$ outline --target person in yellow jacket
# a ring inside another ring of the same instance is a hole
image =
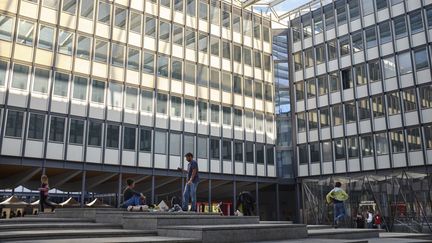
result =
[[[326,196],[326,200],[328,204],[333,203],[334,207],[334,227],[337,228],[338,226],[339,220],[340,220],[345,217],[346,213],[344,203],[349,197],[347,193],[341,188],[342,184],[340,182],[336,182],[334,187]]]

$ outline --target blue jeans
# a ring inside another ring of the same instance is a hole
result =
[[[194,183],[189,184],[191,185],[186,184],[185,189],[183,195],[182,207],[183,211],[188,211],[188,208],[189,200],[192,200],[191,211],[197,211],[196,208],[196,192],[198,184],[198,182]]]
[[[336,224],[340,219],[344,218],[346,213],[344,205],[344,203],[340,203],[334,203],[334,223]]]
[[[123,208],[126,208],[130,206],[134,206],[141,205],[141,198],[139,196],[135,195],[133,196],[127,200],[125,201],[124,202],[122,205]]]

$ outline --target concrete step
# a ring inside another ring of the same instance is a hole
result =
[[[330,225],[307,225],[307,229],[309,230],[324,229],[329,229],[334,228]]]
[[[32,240],[33,242],[37,240],[52,239],[60,239],[83,238],[89,238],[112,237],[133,237],[152,236],[156,236],[158,232],[152,231],[133,230],[115,229],[46,229],[44,230],[39,230],[17,231],[5,231],[0,234],[0,242],[7,241],[28,240]]]
[[[117,224],[103,224],[99,223],[79,222],[66,223],[62,222],[57,222],[49,223],[41,222],[39,223],[32,223],[10,224],[0,224],[0,232],[5,231],[19,231],[28,230],[45,229],[43,230],[50,229],[122,229],[122,226]]]
[[[36,223],[51,223],[60,222],[58,223],[65,222],[69,222],[67,223],[76,222],[82,222],[80,223],[89,222],[94,222],[94,220],[85,218],[49,218],[29,217],[20,217],[22,218],[2,219],[0,221],[0,225],[3,224],[15,224]]]
[[[343,228],[333,229],[335,228],[331,228],[329,229],[309,229],[308,231],[308,235],[310,238],[331,239],[362,239],[375,238],[379,238],[379,233],[384,231],[383,230],[373,229],[361,229]]]
[[[201,243],[201,241],[195,239],[189,238],[176,238],[172,237],[150,236],[141,236],[139,237],[125,237],[93,238],[91,240],[92,243],[130,243],[128,242],[135,243]],[[54,239],[36,240],[14,241],[14,243],[78,243],[89,242],[89,238],[73,238],[69,239]]]
[[[380,234],[380,238],[395,238],[414,239],[418,239],[431,240],[432,242],[432,234],[424,233],[406,233],[388,232],[381,232]]]
[[[169,226],[173,226],[180,225],[178,226],[193,225],[218,225],[255,224],[259,224],[259,217],[255,216],[239,217],[234,217],[215,215],[202,215],[198,216],[189,214],[178,214],[172,213],[169,215],[149,215],[141,214],[130,216],[123,216],[123,228],[128,229],[156,230],[161,227]]]
[[[233,225],[202,225],[180,226],[172,226],[160,227],[158,230],[158,235],[172,237],[191,237],[207,243],[217,243],[240,242],[285,240],[292,239],[301,239],[307,237],[306,225],[290,224],[237,224]]]

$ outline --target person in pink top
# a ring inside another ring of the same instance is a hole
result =
[[[48,200],[49,190],[50,190],[48,181],[48,177],[46,175],[42,175],[41,178],[41,185],[39,189],[40,195],[40,201],[39,199],[40,207],[40,212],[44,212],[44,207],[45,205],[50,206],[53,212],[55,209],[55,207],[53,203]]]

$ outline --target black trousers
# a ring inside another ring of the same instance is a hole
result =
[[[54,204],[47,199],[49,198],[45,195],[41,194],[40,197],[40,212],[44,212],[44,209],[45,205],[52,208],[53,211],[55,208]]]

